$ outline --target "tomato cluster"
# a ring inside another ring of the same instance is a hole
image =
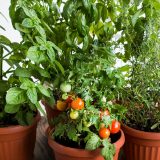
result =
[[[62,100],[58,100],[56,105],[57,109],[57,110],[61,111],[70,110],[70,114],[69,115],[71,119],[77,119],[79,115],[79,114],[78,110],[82,110],[84,107],[84,102],[81,98],[77,97],[76,96],[74,93],[71,93],[71,85],[68,83],[62,83],[60,86],[60,88],[63,94],[62,95]]]
[[[119,132],[120,130],[120,122],[116,120],[113,120],[111,124],[108,128],[106,128],[104,123],[101,123],[100,129],[99,132],[99,136],[103,139],[109,138],[110,134],[115,134]],[[108,109],[104,110],[101,110],[100,113],[100,120],[102,120],[104,116],[109,116],[110,114]]]

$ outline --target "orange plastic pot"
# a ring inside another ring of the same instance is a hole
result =
[[[35,147],[36,134],[37,122],[39,121],[40,117],[40,115],[38,114],[34,122],[31,126],[22,126],[18,125],[16,126],[12,126],[1,128],[0,129],[0,160],[31,160],[33,159],[34,145]]]
[[[49,145],[52,149],[54,151],[55,159],[58,160],[104,160],[104,158],[100,155],[101,150],[100,148],[93,151],[89,151],[84,149],[79,149],[67,147],[60,144],[56,142],[50,137],[48,137],[48,141]],[[118,158],[119,152],[124,143],[125,139],[123,131],[121,129],[121,135],[120,139],[116,142],[114,144],[116,148],[116,152],[114,156],[114,160],[118,160]]]
[[[124,132],[126,140],[125,142],[124,149],[125,157],[126,155],[126,160],[160,160],[160,133],[145,132],[134,129],[129,127],[125,125],[123,125],[122,128]]]

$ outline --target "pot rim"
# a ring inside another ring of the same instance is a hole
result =
[[[142,139],[159,140],[160,140],[160,133],[156,132],[147,132],[135,129],[128,126],[124,124],[122,124],[122,130],[123,130],[125,134],[129,134],[135,137]]]
[[[76,155],[78,157],[90,157],[99,153],[100,153],[100,148],[97,149],[92,151],[87,150],[83,149],[73,148],[62,145],[54,141],[51,137],[52,136],[48,136],[48,142],[51,148],[55,150],[57,152],[61,154],[69,155],[69,156],[73,155],[71,156]],[[125,141],[125,137],[123,132],[124,131],[120,130],[121,131],[121,135],[119,139],[114,143],[113,143],[116,149],[116,151],[120,149],[123,145]]]
[[[40,119],[40,113],[38,112],[33,123],[34,124],[32,124],[28,126],[14,125],[9,126],[5,127],[0,127],[0,135],[2,135],[7,134],[5,135],[10,134],[11,134],[19,132],[22,132],[34,127],[36,124],[37,126],[37,124]]]

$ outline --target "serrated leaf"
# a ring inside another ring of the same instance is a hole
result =
[[[16,88],[11,88],[7,91],[6,100],[7,104],[15,104],[15,105],[23,103],[27,100],[27,95],[26,97],[25,91],[19,88],[18,88],[14,87]]]
[[[104,139],[102,143],[104,147],[102,148],[101,152],[102,156],[106,159],[104,160],[113,160],[113,159],[115,152],[115,146],[108,141],[108,139],[105,139],[105,141]]]
[[[73,125],[69,124],[69,126],[67,130],[67,135],[69,139],[73,141],[77,141],[78,137],[77,135],[77,131],[75,127],[75,125]]]
[[[6,104],[4,109],[6,113],[14,114],[15,113],[19,111],[20,105],[16,105]]]
[[[27,95],[30,100],[33,104],[36,104],[38,99],[37,94],[36,88],[28,88],[27,93]]]
[[[85,149],[90,150],[94,150],[98,148],[101,144],[101,142],[99,136],[93,133],[93,134],[90,135],[88,141],[86,143]]]
[[[50,97],[50,93],[43,85],[39,84],[37,86],[40,92],[47,97]]]

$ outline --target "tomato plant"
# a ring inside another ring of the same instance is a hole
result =
[[[109,138],[110,134],[110,130],[109,129],[104,127],[105,128],[101,128],[99,131],[99,135],[102,139],[106,139]]]
[[[110,128],[110,132],[113,134],[115,134],[119,132],[120,130],[120,126],[121,126],[119,121],[115,120],[113,120],[111,125]]]
[[[84,102],[81,98],[77,98],[71,102],[71,108],[76,110],[80,110],[84,108]]]

